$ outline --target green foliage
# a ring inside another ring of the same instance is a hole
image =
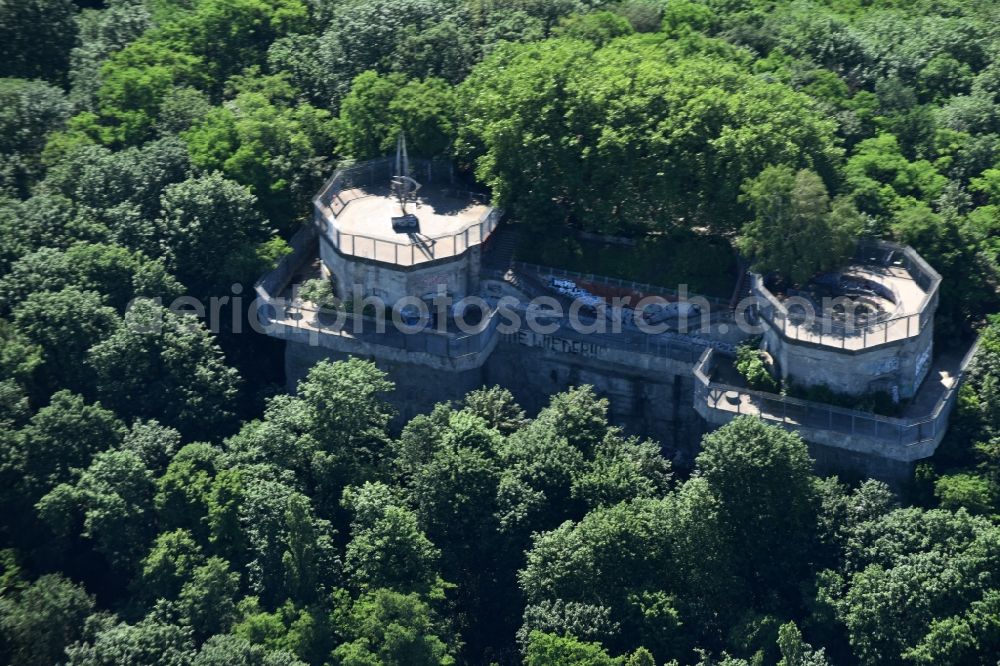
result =
[[[202,323],[192,316],[175,314],[148,300],[141,299],[134,302],[126,314],[124,322],[115,332],[89,350],[88,361],[95,375],[98,392],[116,412],[129,418],[156,418],[186,435],[212,436],[224,432],[232,425],[234,403],[240,379],[235,370],[225,365],[222,352]]]
[[[82,636],[84,620],[93,612],[95,605],[94,598],[83,589],[59,574],[48,574],[41,577],[13,596],[0,598],[0,628],[4,637],[0,650],[6,662],[16,666],[43,666],[59,662],[63,657],[63,651]]]
[[[0,83],[0,157],[5,166],[0,168],[0,191],[22,196],[28,192],[29,187],[38,177],[41,170],[40,156],[48,134],[61,128],[68,116],[70,109],[64,93],[56,87],[39,80],[1,78]]]
[[[82,524],[80,535],[93,542],[95,550],[103,555],[116,570],[129,573],[141,557],[151,536],[153,487],[152,475],[136,454],[130,451],[107,450],[96,455],[87,469],[82,471],[74,484],[60,484],[36,504],[40,519],[49,525],[55,534],[65,538],[75,537],[76,523]]]
[[[295,229],[290,223],[307,210],[308,198],[312,196],[326,174],[333,147],[334,123],[329,112],[299,101],[284,76],[261,77],[251,74],[235,83],[237,93],[231,103],[214,108],[182,135],[195,165],[206,170],[216,170],[250,189],[259,202],[261,210],[271,219],[287,229]]]
[[[89,373],[85,363],[86,354],[90,348],[114,332],[119,327],[119,320],[112,308],[105,306],[98,293],[69,287],[60,291],[42,291],[31,293],[13,312],[14,322],[26,337],[41,348],[43,364],[40,372],[44,373],[46,386],[55,388],[61,385],[76,390],[85,390],[90,384]]]
[[[776,272],[800,285],[818,273],[840,267],[849,257],[862,227],[862,218],[852,204],[844,198],[831,202],[824,183],[815,172],[803,169],[796,172],[787,166],[770,166],[744,185],[742,199],[754,213],[755,218],[744,226],[735,245],[754,262],[755,271]]]
[[[609,656],[599,643],[586,643],[569,636],[561,637],[536,631],[530,635],[524,663],[528,666],[613,666],[622,662]]]
[[[298,294],[301,299],[316,306],[321,309],[332,309],[337,307],[339,303],[335,295],[332,280],[327,278],[316,278],[307,281],[301,285]]]
[[[957,473],[940,476],[936,481],[934,490],[935,494],[943,508],[955,510],[963,507],[971,513],[976,514],[989,514],[994,512],[1000,492],[991,479],[971,473]]]
[[[964,664],[986,664],[1000,647],[1000,614],[1000,591],[990,590],[984,594],[982,601],[973,602],[965,612],[959,615],[934,621],[929,632],[919,645],[904,654],[909,662],[919,664],[951,665]]]
[[[97,113],[86,113],[73,117],[69,127],[69,139],[115,146],[138,144],[151,137],[159,106],[170,91],[176,86],[207,84],[202,60],[195,55],[175,49],[148,33],[112,56],[101,68],[101,84],[97,92]]]
[[[628,19],[610,11],[603,11],[584,14],[575,14],[561,19],[559,23],[552,31],[553,36],[585,40],[600,46],[618,37],[625,36],[633,33],[633,29]]]
[[[356,76],[368,70],[374,70],[382,73],[399,72],[411,78],[438,77],[455,84],[462,79],[477,57],[472,35],[465,26],[468,20],[459,9],[459,3],[450,1],[398,0],[374,2],[355,0],[335,7],[327,30],[309,47],[312,53],[307,59],[308,68],[299,69],[305,76],[304,87],[311,90],[314,99],[335,107],[347,94]],[[330,76],[330,72],[337,72],[338,76]]]
[[[191,164],[186,148],[177,138],[172,137],[148,143],[141,148],[133,148],[115,152],[96,146],[87,146],[74,149],[49,171],[40,188],[45,192],[62,195],[69,201],[68,217],[78,214],[91,216],[107,229],[107,239],[132,250],[140,250],[152,258],[162,258],[166,249],[159,224],[151,223],[159,217],[163,191],[168,185],[187,179]]]
[[[144,299],[226,295],[235,281],[250,284],[288,249],[285,238],[310,214],[310,200],[335,161],[385,154],[403,129],[412,154],[458,157],[456,177],[484,184],[525,230],[519,259],[730,297],[736,245],[759,265],[799,281],[838,265],[858,233],[910,243],[944,276],[935,343],[940,351],[995,309],[1000,243],[1000,76],[995,5],[987,0],[696,1],[488,0],[80,0],[0,0],[0,78],[0,105],[0,662],[15,664],[226,666],[452,663],[722,664],[992,664],[1000,648],[996,515],[1000,515],[1000,335],[991,321],[958,399],[948,441],[921,470],[917,500],[937,509],[900,508],[885,484],[816,479],[799,438],[744,418],[707,436],[694,468],[676,479],[658,444],[623,435],[605,401],[586,386],[559,394],[531,420],[503,388],[482,389],[401,424],[384,398],[394,386],[371,362],[319,363],[293,394],[272,396],[282,377],[260,366],[275,353],[259,335],[220,335]],[[738,359],[752,384],[770,377],[749,347]],[[630,245],[585,239],[579,230],[628,236]],[[324,301],[334,291],[323,282],[306,287],[304,297]],[[245,393],[222,354],[247,372]]]
[[[261,647],[272,654],[292,655],[308,663],[324,663],[328,657],[330,638],[325,618],[315,611],[297,608],[289,601],[273,613],[261,612],[256,598],[247,598],[239,605],[243,618],[233,629],[233,633],[240,639]],[[281,665],[287,662],[279,661]],[[264,662],[270,664],[269,659]]]
[[[72,201],[58,194],[40,194],[21,201],[11,201],[0,202],[0,265],[6,273],[17,260],[39,248],[64,249],[76,242],[83,240],[101,242],[111,235],[107,228],[92,218],[88,212],[77,210]]]
[[[386,440],[386,429],[392,414],[391,407],[381,398],[381,394],[393,388],[383,371],[379,370],[374,363],[353,358],[342,364],[322,362],[313,367],[305,381],[300,383],[299,390],[303,405],[312,413],[314,433],[323,448],[329,455],[328,463],[346,470],[353,470],[359,480],[365,476],[364,471],[376,463]]]
[[[493,387],[478,389],[467,394],[464,400],[464,409],[472,414],[485,420],[488,426],[507,436],[527,424],[526,414],[515,401],[510,391],[498,386]]]
[[[207,521],[214,478],[222,464],[222,451],[208,444],[192,443],[183,447],[174,455],[165,472],[157,481],[157,489],[155,501],[160,524],[167,527],[189,530],[189,534],[195,535],[200,543],[206,542],[208,535]]]
[[[777,641],[782,657],[777,666],[828,666],[829,663],[822,648],[816,652],[803,639],[802,634],[794,622],[790,622],[780,627]]]
[[[88,112],[77,115],[70,124],[68,144],[91,141],[109,145],[135,145],[151,138],[163,103],[176,87],[191,86],[218,92],[225,80],[247,67],[263,64],[268,46],[279,37],[305,28],[308,20],[306,6],[297,0],[200,0],[188,11],[173,10],[155,27],[111,55],[101,67],[99,87],[96,92],[96,113]]]
[[[45,248],[24,255],[11,267],[10,274],[0,279],[0,303],[9,308],[15,307],[35,292],[57,292],[65,287],[102,295],[103,301],[120,313],[124,312],[132,299],[141,296],[171,300],[182,293],[182,287],[159,260],[151,260],[140,252],[133,252],[117,245],[80,242],[62,251],[51,248]]]
[[[778,389],[778,382],[771,374],[763,361],[762,353],[754,343],[744,343],[737,348],[737,354],[734,366],[747,383],[750,388],[763,391],[774,392]]]
[[[189,629],[168,623],[150,615],[134,625],[107,618],[96,627],[93,637],[70,646],[66,651],[66,664],[74,666],[110,666],[114,664],[149,664],[159,666],[189,663],[196,653]]]
[[[992,572],[997,558],[995,526],[983,519],[970,516],[962,510],[956,513],[941,510],[923,511],[911,508],[898,510],[859,525],[846,553],[849,566],[846,590],[837,603],[838,615],[846,625],[850,642],[861,663],[903,663],[907,654],[942,649],[947,629],[939,624],[937,635],[930,636],[934,620],[976,611],[973,605],[993,589]],[[951,650],[963,650],[960,640]]]
[[[239,591],[240,574],[230,570],[229,563],[219,557],[212,557],[193,571],[180,590],[178,605],[182,623],[192,628],[196,639],[204,640],[216,634],[222,634],[228,631],[236,618],[236,598]]]
[[[38,498],[60,483],[71,482],[77,470],[86,469],[96,454],[119,444],[125,435],[125,428],[112,412],[102,407],[100,403],[87,403],[83,397],[65,391],[60,391],[52,395],[48,405],[38,410],[24,428],[22,469],[23,481],[28,496]]]
[[[193,666],[305,666],[305,662],[299,661],[293,653],[283,650],[268,650],[263,646],[234,635],[219,634],[208,639],[202,647],[193,662]]]
[[[75,16],[77,9],[71,0],[26,0],[3,2],[0,6],[0,77],[41,78],[57,82],[64,81],[69,62],[69,54],[76,41],[77,31]]]
[[[684,217],[685,223],[721,226],[741,213],[736,197],[744,180],[757,175],[768,164],[783,163],[830,173],[839,156],[833,137],[833,124],[819,116],[812,101],[780,84],[767,82],[748,73],[742,55],[712,42],[698,44],[621,38],[599,49],[586,43],[566,38],[499,50],[479,66],[459,88],[461,122],[457,149],[464,159],[475,162],[477,176],[491,187],[496,198],[530,223],[566,220],[592,230],[612,231],[667,227]]]
[[[217,173],[166,186],[161,197],[161,212],[158,224],[162,230],[160,241],[169,268],[195,294],[206,296],[224,294],[232,282],[251,279],[269,267],[258,257],[257,250],[271,235],[266,223],[254,208],[255,198],[247,189]]]
[[[373,70],[358,75],[340,106],[340,115],[337,122],[338,148],[341,153],[357,159],[367,159],[391,152],[400,131],[406,134],[408,151],[412,154],[427,157],[442,155],[453,139],[456,112],[454,93],[445,81],[435,78],[408,80],[405,75],[397,73],[381,76]]]
[[[456,663],[449,643],[452,638],[442,632],[430,607],[415,594],[403,594],[390,590],[381,589],[367,593],[355,600],[346,600],[335,615],[335,627],[344,640],[333,652],[334,662],[346,666],[359,666],[369,664],[383,664],[387,666],[443,666]]]
[[[148,553],[141,563],[138,581],[142,595],[147,596],[151,599],[171,599],[176,598],[185,582],[190,580],[195,569],[204,563],[205,558],[198,545],[190,533],[184,530],[162,531],[156,538]]]
[[[931,163],[925,160],[910,161],[902,154],[897,138],[890,134],[882,134],[877,137],[863,141],[856,148],[855,154],[849,158],[844,168],[846,182],[859,209],[872,215],[885,217],[917,200],[933,201],[941,194],[947,181],[943,176],[936,171]]]
[[[24,334],[9,322],[0,319],[0,371],[3,377],[25,384],[30,383],[36,368],[43,363],[43,351],[41,347],[27,338]]]
[[[345,491],[344,502],[355,516],[351,525],[352,540],[347,544],[345,558],[345,573],[355,588],[363,592],[384,588],[406,593],[415,592],[426,596],[436,591],[442,584],[436,570],[440,552],[420,529],[415,514],[391,498],[391,489],[380,484],[367,483],[358,489]]]
[[[739,553],[739,566],[752,594],[766,597],[775,594],[794,595],[794,583],[805,576],[803,557],[811,551],[815,534],[815,517],[818,506],[811,473],[811,460],[805,445],[799,437],[750,417],[742,417],[706,436],[696,462],[700,475],[718,501],[719,520],[732,544],[728,552]],[[776,523],[772,507],[782,506],[780,522]]]

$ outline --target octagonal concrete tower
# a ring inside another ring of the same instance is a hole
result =
[[[338,297],[352,297],[356,285],[364,295],[378,297],[391,304],[406,296],[424,298],[445,291],[456,300],[478,292],[481,246],[496,228],[500,215],[478,195],[454,188],[450,165],[405,157],[405,143],[401,143],[396,158],[380,158],[337,170],[314,199],[314,219],[319,230],[321,259],[335,278]]]
[[[912,248],[879,241],[865,241],[859,245],[852,262],[840,271],[820,276],[799,289],[782,289],[775,282],[757,274],[752,275],[752,291],[756,299],[763,332],[763,347],[772,357],[783,379],[802,386],[825,385],[835,392],[856,395],[885,391],[898,400],[914,397],[931,366],[933,351],[933,322],[941,277]]]

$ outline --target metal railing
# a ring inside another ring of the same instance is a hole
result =
[[[265,326],[285,326],[313,333],[350,336],[370,343],[456,358],[461,358],[487,349],[504,319],[495,308],[488,314],[486,327],[469,334],[431,331],[414,334],[405,334],[393,328],[391,321],[387,321],[385,333],[376,332],[376,319],[369,317],[362,318],[362,334],[354,334],[354,318],[346,315],[342,325],[336,326],[319,310],[299,301],[281,296],[305,260],[316,255],[317,233],[313,225],[305,225],[289,240],[293,251],[285,256],[274,269],[259,280],[254,287],[262,304],[258,309],[258,320]],[[698,360],[711,340],[675,334],[650,335],[638,331],[626,330],[619,333],[589,334],[573,330],[564,319],[553,336],[623,351],[662,357],[693,364]],[[528,330],[525,304],[514,307],[521,325],[507,336],[516,336],[520,330]],[[610,283],[637,287],[644,292],[651,286],[611,279]]]
[[[706,350],[694,369],[696,384],[695,399],[709,407],[733,415],[748,414],[795,429],[810,429],[834,432],[854,437],[865,437],[892,445],[911,447],[940,437],[947,428],[949,418],[967,370],[978,349],[978,338],[967,352],[951,385],[945,389],[928,414],[905,418],[895,418],[731,385],[713,380],[712,377],[721,356],[713,349]]]
[[[255,290],[259,298],[265,301],[275,300],[306,259],[317,255],[317,230],[309,224],[305,224],[295,233],[289,241],[291,252],[285,255],[273,269],[258,280],[255,284]]]
[[[567,277],[587,282],[625,289],[635,292],[644,296],[660,296],[669,301],[675,301],[682,297],[689,301],[704,300],[713,307],[731,310],[728,300],[720,298],[691,293],[682,294],[677,290],[666,287],[617,278],[586,273],[570,270],[517,261],[515,267],[531,271],[541,276],[560,277]]]
[[[289,241],[292,252],[283,257],[276,267],[254,284],[258,299],[257,320],[267,331],[287,327],[315,335],[316,344],[320,344],[321,336],[332,335],[347,337],[369,343],[415,352],[421,352],[454,359],[460,359],[485,351],[495,337],[499,320],[494,309],[469,333],[441,332],[434,330],[406,333],[395,328],[390,318],[386,319],[384,332],[380,332],[377,318],[365,316],[357,317],[352,313],[342,313],[338,319],[334,310],[324,310],[312,307],[300,301],[280,296],[305,260],[316,255],[317,234],[314,227],[305,224]]]
[[[413,242],[402,243],[361,233],[347,233],[340,230],[333,223],[351,201],[374,194],[362,192],[365,187],[371,189],[389,182],[395,162],[389,157],[384,157],[337,169],[314,198],[314,221],[319,229],[342,254],[405,266],[411,266],[443,258],[458,256],[470,248],[483,243],[496,228],[503,212],[491,207],[478,218],[457,231],[432,237],[420,236]],[[452,166],[449,162],[410,158],[411,172],[426,184],[444,179],[450,184],[454,182]],[[488,195],[462,189],[444,188],[449,196],[471,202],[486,202]]]
[[[786,339],[849,350],[861,350],[919,335],[932,318],[938,302],[941,277],[912,248],[878,240],[866,240],[859,243],[855,256],[858,263],[904,268],[925,293],[915,312],[879,317],[872,321],[841,322],[821,313],[800,316],[789,312],[788,308],[767,288],[761,275],[751,274],[751,289],[757,300],[758,313]]]
[[[419,237],[415,243],[402,243],[363,234],[342,232],[333,225],[328,225],[327,236],[341,254],[390,263],[400,266],[411,266],[439,259],[454,257],[460,255],[472,247],[482,244],[496,228],[502,215],[502,210],[490,208],[479,218],[458,231],[433,237]]]
[[[394,158],[385,156],[355,164],[337,168],[313,199],[314,205],[322,205],[332,208],[338,206],[337,198],[345,191],[388,183],[393,175]],[[410,158],[411,174],[427,184],[446,177],[450,184],[453,180],[453,171],[450,162],[417,158]]]
[[[273,299],[258,307],[258,321],[270,331],[284,327],[298,330],[310,335],[315,345],[322,345],[327,336],[335,336],[354,341],[416,353],[424,353],[452,359],[462,359],[487,351],[496,334],[499,321],[495,310],[487,313],[486,317],[469,332],[439,331],[433,328],[409,332],[396,328],[389,312],[382,318],[313,307],[303,303],[284,299]]]

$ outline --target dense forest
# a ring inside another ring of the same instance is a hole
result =
[[[1000,648],[1000,375],[1000,107],[1000,4],[983,0],[0,0],[0,661],[18,666],[230,666],[482,664],[629,665],[996,664]],[[607,403],[586,386],[556,395],[541,413],[527,415],[502,388],[485,388],[398,426],[386,398],[393,384],[370,361],[320,362],[291,396],[284,393],[281,344],[241,328],[257,279],[288,251],[287,240],[308,217],[311,196],[335,166],[387,153],[403,129],[413,155],[448,157],[554,257],[573,251],[577,231],[646,239],[705,237],[734,248],[760,266],[800,279],[840,257],[860,235],[911,243],[944,277],[936,330],[940,348],[979,331],[982,343],[944,445],[901,493],[873,480],[819,478],[799,437],[746,417],[706,436],[693,469],[675,469],[656,443],[629,437],[608,421]],[[223,299],[219,327],[164,307],[178,296]]]

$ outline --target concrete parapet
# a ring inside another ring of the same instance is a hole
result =
[[[923,413],[895,418],[735,386],[712,379],[719,357],[715,350],[706,350],[693,371],[695,379],[694,408],[710,425],[718,427],[743,414],[752,415],[798,432],[809,442],[848,451],[909,463],[932,456],[944,435],[966,370],[978,347],[977,341],[970,348],[960,364],[958,374],[951,379],[938,398]]]

